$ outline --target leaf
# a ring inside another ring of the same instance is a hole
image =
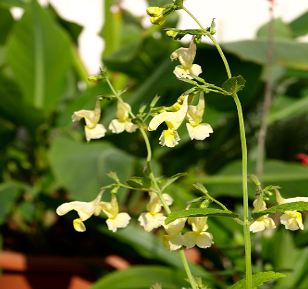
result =
[[[2,9],[0,6],[0,44],[5,44],[5,42],[13,24],[14,24],[14,20],[9,10],[5,9]]]
[[[274,39],[292,39],[293,35],[292,31],[289,25],[283,22],[281,18],[278,18],[274,20],[274,29],[273,27],[274,34]],[[262,27],[261,26],[257,32],[257,37],[260,38],[264,38],[268,39],[269,33],[269,23],[265,23]]]
[[[26,4],[30,3],[31,0],[1,0],[0,2],[0,6],[2,6],[6,8],[18,7],[22,7],[26,6]]]
[[[117,289],[144,289],[149,287],[157,282],[162,284],[163,288],[174,289],[182,288],[188,285],[187,281],[184,280],[186,276],[185,271],[177,269],[160,266],[154,266],[145,265],[141,266],[133,266],[125,270],[116,271],[106,275],[100,279],[93,285],[88,289],[104,289],[108,288]]]
[[[252,217],[255,219],[257,219],[262,216],[271,213],[281,212],[290,211],[301,211],[308,210],[308,202],[304,202],[300,201],[302,202],[296,202],[288,203],[271,207],[271,208],[259,212],[253,213],[252,212]]]
[[[145,177],[141,177],[133,176],[134,177],[130,177],[127,181],[128,185],[132,187],[139,188],[150,188],[151,186],[151,181],[150,179]]]
[[[306,12],[296,19],[294,20],[290,23],[289,24],[295,37],[305,36],[308,32],[308,11]]]
[[[63,32],[54,22],[51,16],[41,8],[37,1],[32,1],[26,8],[22,18],[16,23],[8,49],[8,63],[14,73],[17,82],[23,94],[25,101],[36,108],[43,109],[49,111],[55,108],[64,89],[65,79],[65,75],[72,63],[72,57],[69,40]]]
[[[253,288],[256,288],[260,286],[266,282],[272,279],[283,278],[281,277],[286,277],[284,274],[275,272],[273,271],[269,271],[267,272],[263,272],[253,275],[252,278]],[[246,279],[244,278],[235,284],[227,288],[230,289],[245,289],[246,287]]]
[[[239,75],[239,76],[229,78],[228,80],[223,83],[222,88],[228,92],[232,93],[230,94],[235,94],[240,90],[242,90],[245,86],[245,82],[246,82],[244,78],[243,77]]]
[[[161,189],[162,191],[168,186],[174,182],[179,178],[184,176],[188,176],[188,174],[186,173],[179,173],[177,174],[176,174],[168,178],[163,184]]]
[[[224,217],[239,218],[239,215],[230,211],[210,208],[190,208],[192,209],[173,212],[169,215],[168,216],[165,222],[167,224],[168,224],[179,218],[192,217],[217,217],[221,216]]]
[[[65,136],[60,136],[52,141],[49,157],[52,169],[56,178],[72,195],[75,199],[86,201],[91,201],[96,197],[101,187],[114,182],[106,175],[110,170],[116,172],[120,180],[124,181],[132,174],[134,158],[122,151],[116,148],[107,141],[94,141],[90,143],[79,143]]]
[[[308,47],[307,43],[301,43],[291,40],[283,40],[279,39],[274,41],[273,46],[273,65],[279,65],[296,69],[304,70],[308,70],[308,60],[307,56],[308,52]],[[247,40],[223,44],[222,47],[227,51],[235,54],[241,58],[245,60],[253,61],[260,64],[264,65],[266,64],[267,50],[267,40],[263,39],[259,39],[257,40]]]

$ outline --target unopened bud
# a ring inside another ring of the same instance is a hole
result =
[[[196,44],[200,44],[201,42],[201,36],[195,36],[194,39],[194,43]]]
[[[164,10],[165,9],[158,7],[148,7],[146,11],[149,16],[156,17],[161,16]]]
[[[121,186],[115,186],[110,192],[113,194],[115,194],[119,191],[120,187]]]
[[[169,30],[171,31],[167,31],[166,34],[168,36],[174,38],[176,38],[179,33],[180,32]]]
[[[252,174],[249,176],[248,175],[248,179],[252,181],[256,186],[260,187],[261,184],[260,181],[259,181],[257,176]]]
[[[166,16],[162,15],[155,17],[151,17],[150,20],[152,24],[157,25],[161,25],[165,22],[166,18]]]
[[[102,76],[89,76],[88,79],[90,82],[94,82],[103,80],[104,79],[106,78]]]
[[[201,208],[207,208],[211,202],[209,199],[204,200],[201,204],[200,207]]]

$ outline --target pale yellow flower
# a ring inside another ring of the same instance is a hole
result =
[[[103,212],[107,215],[108,219],[106,221],[109,230],[116,232],[118,227],[119,228],[123,228],[127,226],[131,218],[126,212],[119,213],[119,211],[117,199],[115,194],[112,194],[111,202],[100,202],[100,206]]]
[[[299,229],[303,230],[304,226],[302,221],[302,217],[301,213],[300,213],[295,210],[296,211],[285,211],[283,215],[280,218],[281,223],[286,226],[285,227],[285,228],[293,231]],[[279,205],[287,203],[298,202],[308,202],[308,197],[297,197],[293,198],[285,199],[281,197],[280,192],[276,189],[275,188],[276,195],[276,199]]]
[[[276,226],[274,222],[271,218],[268,217],[268,213],[267,215],[264,215],[259,218],[252,224],[251,223],[250,230],[254,233],[259,232],[264,230],[265,228],[272,229],[276,228]],[[256,212],[256,210],[258,206],[260,200],[260,196],[258,196],[256,200],[253,202],[253,206],[254,208],[253,212]],[[261,207],[260,206],[260,211],[262,211],[267,209],[266,204],[263,200]]]
[[[193,64],[194,59],[196,55],[196,45],[193,40],[193,38],[192,37],[189,48],[180,48],[173,52],[170,57],[172,61],[173,60],[177,58],[178,58],[181,64],[181,65],[176,66],[175,70],[172,72],[179,78],[187,78],[191,79],[193,78],[189,75],[192,74],[198,76],[202,71],[201,66],[197,65],[198,64]]]
[[[180,249],[183,244],[183,237],[181,234],[181,232],[185,226],[186,218],[179,218],[172,222],[167,225],[163,225],[165,229],[167,233],[168,234],[163,236],[163,243],[166,249],[169,251]]]
[[[138,219],[138,222],[139,220],[141,226],[144,227],[145,231],[149,232],[152,230],[161,226],[165,223],[166,216],[162,213],[160,213],[162,206],[162,204],[158,196],[155,192],[149,192],[150,198],[150,200],[148,204],[147,203],[147,208],[148,212],[144,213],[142,213]],[[171,196],[167,194],[162,195],[168,206],[170,206],[173,202],[173,200]]]
[[[123,132],[124,130],[130,133],[135,132],[138,127],[138,126],[132,123],[130,118],[129,117],[129,113],[131,110],[131,108],[129,104],[118,101],[117,106],[117,110],[116,115],[118,119],[116,119],[112,120],[109,126],[109,129],[111,129],[113,133],[118,133],[116,134]]]
[[[91,202],[82,202],[76,201],[65,203],[61,205],[57,208],[56,213],[60,216],[61,216],[67,213],[72,210],[78,211],[77,212],[80,218],[78,218],[73,221],[73,225],[76,231],[81,232],[85,232],[86,228],[82,221],[84,221],[88,219],[93,215],[98,216],[99,215],[101,211],[100,202],[103,191],[99,193],[99,195]]]
[[[212,234],[205,232],[208,228],[207,221],[207,217],[190,217],[189,219],[188,217],[188,222],[192,227],[192,231],[190,232],[185,233],[183,237],[183,243],[187,248],[191,248],[195,246],[196,245],[201,248],[207,248],[211,246],[214,243]]]
[[[100,105],[100,101],[99,98],[96,102],[96,105],[94,110],[82,110],[75,112],[72,116],[72,121],[78,121],[82,119],[83,118],[85,119],[86,125],[84,126],[86,138],[87,142],[88,142],[92,139],[98,139],[104,136],[106,131],[105,127],[101,124],[98,124],[98,123],[100,119],[101,111]]]
[[[165,122],[168,128],[168,130],[164,130],[161,135],[160,138],[160,144],[163,146],[173,147],[178,144],[178,142],[180,139],[178,134],[176,130],[177,130],[185,118],[187,113],[188,107],[188,96],[185,96],[183,103],[181,107],[178,111],[174,112],[164,112],[154,117],[151,121],[148,127],[148,130],[151,131],[156,130],[159,125],[164,122]]]
[[[186,124],[191,140],[195,139],[198,140],[204,140],[205,138],[210,136],[210,133],[214,133],[212,128],[209,124],[205,123],[201,123],[204,112],[205,103],[204,98],[204,94],[202,91],[200,94],[198,105],[196,106],[189,105],[186,117],[189,122],[189,123]]]

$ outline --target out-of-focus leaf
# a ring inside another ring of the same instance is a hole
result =
[[[267,272],[263,272],[253,275],[252,278],[253,287],[256,288],[262,285],[266,282],[272,279],[276,279],[284,277],[287,277],[283,274],[278,272],[269,271]],[[246,279],[242,279],[242,280],[233,285],[227,288],[230,289],[245,289],[246,287]]]
[[[92,201],[97,195],[101,187],[114,182],[106,175],[110,170],[116,172],[121,182],[124,182],[132,173],[134,158],[105,141],[94,142],[95,140],[90,143],[79,143],[65,136],[59,136],[53,140],[49,156],[52,168],[58,181],[71,193],[73,197],[79,200]]]
[[[308,70],[308,61],[307,57],[308,51],[308,47],[307,43],[300,43],[295,41],[287,40],[276,40],[273,44],[273,64],[279,65],[291,68],[304,70]],[[247,40],[223,44],[222,47],[227,51],[235,54],[241,58],[247,60],[252,61],[264,65],[266,64],[267,52],[267,40],[257,39],[259,40]]]
[[[5,218],[7,214],[11,211],[15,204],[15,202],[18,197],[20,192],[20,188],[17,184],[13,183],[4,183],[0,184],[0,201],[1,205],[0,216],[0,224],[2,224],[5,222]]]
[[[252,217],[255,219],[257,219],[262,216],[271,213],[281,212],[290,211],[295,211],[293,210],[299,211],[303,211],[308,210],[308,203],[304,202],[295,202],[291,203],[288,203],[271,207],[271,208],[258,212],[252,213]]]
[[[308,32],[308,11],[306,12],[296,19],[294,20],[290,23],[289,24],[292,30],[294,36],[297,37],[303,36],[307,34]]]
[[[264,166],[263,187],[270,185],[280,185],[283,189],[283,195],[286,197],[306,196],[308,189],[308,168],[300,164],[296,163],[285,162],[274,160],[266,160]],[[197,182],[202,182],[212,196],[224,195],[238,197],[242,195],[242,190],[241,161],[236,161],[229,164],[221,170],[218,174],[205,176],[185,178],[182,182],[189,184]],[[255,174],[255,162],[248,162],[248,174]],[[254,198],[255,187],[252,183],[248,183],[249,189],[249,194],[251,198]]]
[[[1,0],[0,2],[0,6],[7,8],[18,7],[25,7],[29,2],[30,4],[31,0]]]
[[[219,217],[224,217],[239,218],[239,215],[230,211],[210,208],[192,208],[188,210],[176,211],[169,214],[165,222],[167,224],[168,224],[179,218],[192,217]]]
[[[4,149],[7,144],[13,139],[15,135],[15,131],[16,127],[11,123],[0,118],[0,150]]]
[[[279,120],[286,120],[300,115],[307,114],[308,110],[308,96],[306,96],[300,99],[296,99],[284,96],[282,96],[277,99],[279,100],[275,102],[268,118],[268,124],[271,124]]]
[[[0,44],[4,44],[6,40],[12,26],[14,22],[14,20],[9,10],[5,9],[2,9],[0,6]],[[0,63],[1,65],[1,61]]]
[[[283,22],[281,18],[279,18],[274,20],[274,29],[273,27],[274,35],[274,39],[291,39],[293,38],[292,31],[289,25]],[[261,26],[257,32],[257,37],[260,38],[264,38],[268,39],[269,33],[269,23],[267,23],[262,26]]]
[[[88,289],[104,289],[108,288],[117,289],[146,289],[153,285],[157,282],[162,284],[162,288],[175,289],[181,288],[188,285],[187,281],[183,280],[186,278],[185,271],[161,266],[133,266],[127,269],[119,271],[113,272],[105,276],[100,279],[93,285]]]
[[[72,63],[72,58],[69,40],[63,32],[54,22],[51,16],[45,11],[40,6],[35,0],[28,5],[21,19],[15,26],[14,32],[11,36],[8,51],[8,63],[13,70],[17,82],[27,103],[39,109],[50,110],[54,109],[58,103],[59,98],[64,89],[65,75]]]

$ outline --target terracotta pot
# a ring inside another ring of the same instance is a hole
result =
[[[20,253],[4,251],[0,255],[0,267],[2,270],[2,274],[0,277],[0,288],[3,289],[58,289],[84,289],[89,287],[96,279],[96,278],[90,270],[89,268],[94,267],[104,269],[124,269],[130,266],[128,262],[119,256],[114,255],[110,255],[106,257],[74,257],[42,256],[27,255]]]

